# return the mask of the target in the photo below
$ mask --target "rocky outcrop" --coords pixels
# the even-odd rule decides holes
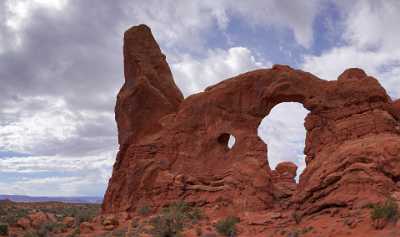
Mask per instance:
[[[163,55],[147,27],[142,25],[129,29],[124,35],[125,83],[118,96],[116,110],[120,148],[103,204],[103,213],[133,212],[144,206],[151,206],[154,210],[176,200],[184,200],[204,207],[223,206],[236,213],[262,211],[283,207],[295,210],[302,215],[310,215],[328,208],[349,206],[354,207],[381,200],[398,188],[396,184],[400,179],[400,124],[396,114],[399,109],[399,102],[393,102],[378,81],[360,69],[348,69],[333,81],[322,80],[307,72],[276,64],[272,69],[261,69],[239,75],[207,88],[204,92],[192,95],[183,100],[180,92],[173,81],[171,73]],[[297,168],[293,163],[282,163],[273,172],[268,165],[267,146],[257,135],[257,129],[263,118],[269,114],[273,107],[282,102],[299,102],[309,111],[305,121],[307,133],[305,149],[307,167],[301,175],[297,185],[294,180]],[[230,134],[236,138],[236,143],[231,149],[227,145]]]
[[[124,66],[125,82],[118,95],[115,112],[118,129],[119,144],[122,145],[143,141],[147,137],[159,131],[161,128],[159,120],[166,115],[176,112],[179,105],[183,100],[182,94],[175,84],[169,67],[166,61],[166,57],[162,54],[158,45],[153,37],[149,28],[145,25],[141,25],[130,29],[124,35]]]
[[[394,117],[398,120],[400,121],[400,99],[397,100],[393,102],[392,103],[390,107],[390,110],[389,110]]]
[[[272,173],[272,180],[274,187],[273,193],[276,199],[283,201],[282,199],[286,199],[292,196],[296,190],[297,186],[295,179],[297,172],[297,167],[294,163],[290,162],[282,162],[277,165],[275,169]]]
[[[120,205],[127,205],[127,198],[132,196],[132,186],[139,187],[138,181],[141,180],[142,174],[136,171],[131,171],[126,166],[130,155],[127,151],[130,145],[137,144],[152,143],[160,130],[162,130],[162,124],[159,119],[177,111],[180,104],[183,100],[182,94],[173,81],[172,74],[166,60],[159,47],[152,35],[150,29],[144,25],[130,28],[124,35],[124,66],[125,82],[118,94],[115,110],[115,116],[118,127],[118,140],[120,145],[120,149],[114,167],[114,174],[109,183],[109,187],[105,197],[104,208],[118,210]],[[141,163],[138,158],[138,162],[135,166],[136,169],[141,170],[147,166],[146,162]],[[121,202],[116,209],[112,207]],[[150,151],[143,151],[143,155]],[[121,164],[126,167],[120,167]],[[151,150],[151,147],[146,147]]]

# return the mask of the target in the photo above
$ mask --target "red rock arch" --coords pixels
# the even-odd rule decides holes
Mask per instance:
[[[273,107],[282,102],[299,102],[310,111],[305,122],[307,133],[305,150],[307,167],[303,174],[299,185],[290,201],[283,204],[310,214],[331,205],[353,205],[360,201],[382,197],[382,193],[394,187],[393,182],[400,177],[400,171],[391,167],[397,162],[394,156],[400,152],[399,123],[390,112],[393,107],[389,98],[376,79],[368,76],[361,69],[348,69],[335,81],[323,81],[312,74],[276,64],[272,69],[263,69],[245,73],[221,82],[183,100],[180,92],[174,83],[168,66],[148,27],[142,25],[128,30],[125,34],[124,46],[126,81],[118,96],[116,110],[120,148],[103,204],[103,213],[133,211],[142,203],[149,203],[156,208],[180,199],[206,206],[220,203],[234,211],[257,211],[283,205],[277,194],[272,172],[265,158],[266,146],[257,135],[257,129],[262,119],[267,116]],[[221,134],[235,134],[236,145],[229,152],[217,143]],[[374,153],[373,149],[378,149],[384,161],[392,165],[383,166],[388,170],[375,169],[382,162],[372,158],[364,159],[366,152]],[[354,164],[361,171],[374,174],[374,180],[354,170]],[[374,140],[378,133],[381,137],[378,142]],[[356,177],[358,182],[351,181]]]

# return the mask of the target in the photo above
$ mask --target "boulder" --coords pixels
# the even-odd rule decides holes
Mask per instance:
[[[38,228],[42,225],[50,221],[46,213],[39,211],[28,215],[28,217],[31,221],[31,225],[35,228],[37,229]]]
[[[18,219],[17,223],[16,223],[18,227],[20,227],[24,229],[25,230],[27,230],[31,228],[32,226],[31,227],[31,223],[30,219],[26,218],[27,217],[23,217],[19,219]]]
[[[65,226],[69,227],[73,227],[75,224],[75,218],[71,217],[65,217],[62,222]]]
[[[79,229],[81,234],[88,234],[93,233],[94,229],[93,225],[91,223],[87,222],[82,222],[81,224],[80,222]]]
[[[284,176],[293,179],[296,177],[297,171],[297,165],[292,162],[281,162],[276,166],[275,170],[280,176]]]

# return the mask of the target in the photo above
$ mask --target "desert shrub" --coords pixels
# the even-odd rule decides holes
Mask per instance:
[[[129,237],[138,237],[142,236],[142,232],[143,234],[146,230],[144,226],[138,223],[138,220],[134,220],[136,221],[133,221],[131,226],[132,228],[132,230]]]
[[[127,230],[121,229],[117,229],[119,230],[115,230],[112,232],[112,236],[115,237],[124,237],[126,234]]]
[[[197,207],[195,207],[191,209],[189,213],[188,211],[188,216],[192,223],[194,224],[196,223],[203,218],[203,215],[201,209]]]
[[[389,198],[384,202],[385,203],[372,205],[371,215],[371,219],[374,220],[383,219],[389,221],[397,221],[397,220],[399,216],[399,211],[397,203],[393,199]]]
[[[5,208],[1,206],[0,207],[0,216],[3,216],[7,214],[7,212],[6,208]]]
[[[230,236],[229,237],[237,235],[236,234],[236,224],[240,222],[240,218],[231,216],[224,219],[220,220],[216,223],[215,228],[219,234],[226,236]]]
[[[303,234],[305,234],[312,231],[313,229],[313,227],[311,226],[307,227],[304,227],[301,232]]]
[[[51,233],[46,227],[41,226],[36,232],[37,236],[40,237],[49,237]]]
[[[33,231],[29,231],[27,232],[22,236],[25,237],[41,237],[36,233],[38,232]]]
[[[100,205],[96,204],[72,204],[74,205],[64,207],[42,208],[40,210],[46,213],[51,213],[55,214],[56,218],[60,221],[66,216],[73,217],[76,219],[77,224],[81,223],[82,222],[89,221],[99,213],[100,209]]]
[[[56,233],[61,231],[67,227],[62,223],[54,222],[49,222],[41,225],[37,231],[37,235],[40,237],[47,237],[51,234],[49,233]]]
[[[158,216],[154,218],[153,218],[150,223],[152,227],[152,231],[151,232],[152,236],[157,237],[172,237],[179,236],[180,234],[183,229],[183,224],[180,219],[174,219],[173,217],[169,216]]]
[[[300,235],[298,231],[296,230],[292,230],[294,231],[289,232],[287,236],[288,237],[299,237]]]
[[[143,216],[144,216],[148,215],[151,211],[151,209],[149,205],[146,204],[144,205],[140,207],[139,206],[138,213]]]
[[[80,223],[85,222],[90,222],[99,212],[99,210],[100,209],[89,206],[85,206],[85,207],[78,208],[73,208],[71,211],[71,215],[68,216],[72,216],[75,218],[75,222],[76,226],[79,226]]]
[[[67,236],[69,237],[78,237],[80,235],[80,231],[79,228],[75,228],[73,232],[72,233]]]
[[[4,209],[5,212],[4,215],[0,215],[0,222],[6,223],[10,225],[15,225],[17,221],[21,218],[26,216],[29,214],[29,210],[27,209],[9,208],[8,209]]]
[[[154,218],[150,222],[152,229],[152,235],[155,237],[171,237],[180,236],[181,231],[183,230],[185,226],[191,223],[197,222],[201,217],[201,211],[197,208],[193,208],[184,202],[176,202],[167,207],[163,209],[160,215]]]
[[[7,236],[8,234],[8,225],[6,224],[0,224],[0,235]]]

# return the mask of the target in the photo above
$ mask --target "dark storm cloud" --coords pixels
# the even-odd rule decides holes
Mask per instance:
[[[62,96],[67,100],[69,105],[81,109],[105,109],[111,108],[114,101],[103,99],[115,93],[122,82],[121,67],[121,34],[118,30],[118,26],[124,20],[124,12],[119,6],[120,1],[102,1],[102,5],[97,1],[69,1],[67,6],[60,11],[43,8],[34,9],[28,21],[24,22],[21,30],[18,34],[22,41],[21,48],[11,49],[0,55],[0,78],[2,86],[0,92],[3,102],[8,101],[15,95],[22,96],[50,95],[57,96]],[[13,43],[14,39],[6,34],[6,45]]]
[[[117,142],[116,131],[114,126],[114,118],[111,116],[96,115],[96,117],[85,121],[84,117],[80,118],[81,123],[76,125],[76,130],[75,134],[67,139],[59,139],[55,138],[43,141],[43,145],[34,146],[31,151],[33,154],[43,156],[49,156],[58,155],[70,157],[84,156],[102,153],[111,151],[117,149]]]
[[[7,10],[7,1],[0,2],[0,45],[5,48],[0,53],[0,133],[0,150],[16,149],[34,154],[47,155],[59,154],[70,155],[87,154],[96,151],[116,148],[116,131],[113,116],[116,95],[123,82],[122,36],[124,30],[135,24],[148,23],[154,30],[156,37],[167,45],[174,45],[175,41],[184,42],[194,48],[194,44],[200,37],[195,33],[205,29],[211,25],[214,17],[210,12],[210,7],[206,13],[200,1],[192,4],[185,1],[180,1],[169,3],[161,1],[151,1],[147,2],[124,0],[69,0],[61,10],[37,6],[30,8],[28,16],[15,32],[7,25],[7,21],[13,17],[13,13]],[[36,125],[37,120],[42,120],[40,129],[28,133],[24,130]],[[65,126],[67,135],[62,134],[58,135],[51,131],[55,128]],[[74,133],[70,134],[69,127],[74,127]],[[191,36],[193,40],[188,40],[183,36]],[[182,21],[186,17],[193,20]]]
[[[123,81],[122,66],[122,30],[130,24],[122,6],[125,2],[121,1],[70,0],[64,8],[60,10],[41,7],[36,7],[31,10],[29,19],[23,22],[20,29],[14,32],[6,25],[7,19],[11,13],[6,11],[6,1],[0,2],[0,24],[1,44],[5,50],[0,53],[0,125],[5,126],[34,115],[39,112],[52,109],[51,104],[60,97],[65,103],[64,109],[75,113],[78,125],[74,136],[64,139],[52,139],[37,147],[33,148],[33,153],[45,155],[58,154],[85,154],[95,150],[111,150],[115,145],[115,123],[112,116],[101,116],[100,112],[112,114],[114,107],[116,94]],[[21,39],[21,44],[16,46],[17,38]],[[84,116],[85,112],[91,116]]]

